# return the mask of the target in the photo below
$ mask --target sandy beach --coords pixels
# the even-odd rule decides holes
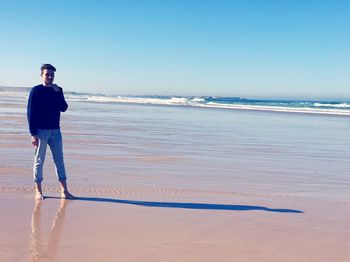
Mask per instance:
[[[182,107],[70,102],[69,111],[62,116],[65,158],[71,192],[77,196],[77,200],[58,200],[59,192],[50,152],[47,156],[44,172],[44,201],[36,203],[33,198],[32,166],[33,150],[27,129],[25,96],[12,97],[0,97],[0,206],[2,221],[0,225],[0,253],[2,261],[242,261],[287,261],[347,262],[350,257],[350,178],[348,161],[350,156],[349,120],[345,117],[210,109],[197,109]]]

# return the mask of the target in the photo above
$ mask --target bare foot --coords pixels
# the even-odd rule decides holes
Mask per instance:
[[[44,198],[41,192],[36,192],[35,197],[34,196],[35,200],[44,200]]]
[[[71,194],[67,191],[63,191],[61,194],[61,198],[66,199],[75,199],[76,197]]]

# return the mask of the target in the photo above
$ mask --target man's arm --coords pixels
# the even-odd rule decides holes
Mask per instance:
[[[33,136],[37,136],[36,117],[36,105],[35,107],[36,99],[36,95],[35,88],[33,88],[30,93],[29,95],[27,109],[27,117],[29,128],[30,134]]]
[[[59,97],[59,102],[60,110],[61,112],[65,112],[67,110],[68,106],[67,102],[66,102],[64,97],[63,90],[62,88],[55,84],[52,85],[53,88],[57,93]]]

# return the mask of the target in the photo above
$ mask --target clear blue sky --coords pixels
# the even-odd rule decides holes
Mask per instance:
[[[57,69],[56,82],[68,91],[121,94],[215,95],[274,98],[307,98],[311,97],[350,98],[350,1],[294,0],[221,0],[126,0],[122,1],[90,0],[31,1],[0,0],[0,86],[32,86],[40,82],[40,67],[42,63],[52,63]]]

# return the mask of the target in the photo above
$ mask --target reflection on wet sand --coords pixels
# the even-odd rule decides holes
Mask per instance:
[[[65,216],[65,211],[68,201],[69,200],[61,199],[59,207],[54,217],[50,232],[47,241],[45,241],[42,235],[41,223],[42,217],[41,207],[43,201],[35,201],[35,205],[33,210],[31,224],[31,261],[54,260],[56,256],[59,247],[60,235],[63,227],[63,223]]]

